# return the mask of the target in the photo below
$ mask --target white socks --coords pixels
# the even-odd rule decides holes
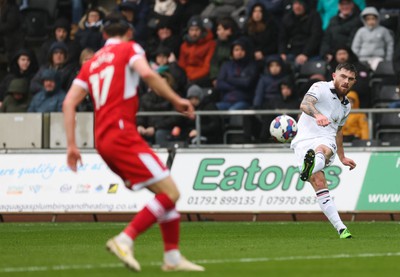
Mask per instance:
[[[321,152],[317,152],[315,156],[314,163],[314,167],[312,171],[312,173],[315,173],[322,170],[325,166],[325,157],[323,153]]]
[[[133,245],[134,241],[124,232],[122,232],[116,236],[115,239],[116,241],[127,245],[131,248],[133,248]]]
[[[179,250],[178,249],[174,249],[172,250],[171,250],[164,252],[164,260],[166,264],[175,266],[176,265],[181,261],[181,255]]]
[[[338,213],[335,205],[331,197],[330,198],[329,190],[327,189],[323,189],[316,192],[318,202],[321,209],[325,215],[329,220],[334,227],[338,232],[342,229],[345,229],[346,227],[343,223]]]

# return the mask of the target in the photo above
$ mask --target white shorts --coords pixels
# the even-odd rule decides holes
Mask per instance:
[[[315,150],[319,145],[324,145],[328,147],[332,150],[332,155],[328,161],[327,160],[326,166],[328,166],[332,164],[335,158],[337,149],[335,137],[318,137],[316,138],[304,140],[297,142],[293,145],[290,147],[294,150],[300,171],[302,170],[302,166],[304,161],[305,153],[306,155],[307,150],[311,149]]]

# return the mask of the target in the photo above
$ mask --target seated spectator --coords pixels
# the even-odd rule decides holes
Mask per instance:
[[[177,25],[179,30],[181,30],[185,29],[187,24],[192,17],[196,15],[198,16],[205,8],[209,3],[209,0],[176,0],[177,6],[175,12],[175,18],[178,20]]]
[[[180,126],[182,122],[183,118],[182,116],[147,116],[145,117],[137,117],[137,122],[138,132],[142,135],[144,139],[150,143],[154,143],[162,147],[168,146],[173,138],[172,131],[175,126]],[[150,89],[148,89],[140,98],[140,111],[174,111],[172,105],[166,100],[158,95],[157,93]],[[173,87],[173,77],[168,73],[161,73],[161,76]],[[152,129],[154,128],[155,132],[153,134]]]
[[[354,4],[352,0],[339,0],[339,11],[337,15],[333,16],[329,23],[325,32],[323,38],[320,49],[320,56],[328,62],[332,61],[333,57],[333,53],[337,47],[346,46],[351,46],[351,43],[356,32],[362,25],[359,15],[359,11]],[[319,1],[320,2],[326,3],[323,1]]]
[[[147,39],[147,23],[148,17],[150,10],[149,1],[141,0],[123,0],[118,7],[121,13],[125,18],[128,22],[132,24],[134,28],[134,40],[140,44],[144,47]]]
[[[230,59],[231,53],[231,47],[232,43],[237,37],[238,31],[238,27],[236,23],[232,18],[228,17],[224,17],[217,20],[216,28],[216,32],[217,38],[215,39],[216,43],[216,47],[212,56],[210,64],[210,73],[209,75],[212,82],[214,88],[215,88],[217,76],[221,67],[224,62]]]
[[[375,70],[380,61],[386,60],[387,61],[392,61],[394,49],[394,40],[392,35],[388,29],[379,24],[379,14],[375,7],[366,7],[361,14],[361,18],[364,24],[364,27],[359,28],[354,37],[351,48],[361,62],[366,62],[372,70]]]
[[[33,52],[27,49],[19,49],[12,59],[9,65],[9,71],[7,75],[3,79],[0,84],[0,105],[8,91],[8,87],[11,81],[16,78],[26,78],[29,88],[29,84],[31,80],[36,73],[38,69],[36,58]]]
[[[204,19],[205,17],[209,18],[214,19],[218,17],[223,17],[230,16],[232,12],[233,12],[243,5],[244,0],[211,0],[208,6],[202,11],[201,15]]]
[[[370,71],[369,67],[359,61],[357,57],[353,52],[349,46],[343,46],[336,49],[333,54],[333,59],[328,65],[328,74],[326,77],[328,80],[332,74],[335,70],[336,66],[341,63],[349,63],[354,64],[357,69],[357,81],[351,89],[358,93],[360,101],[360,108],[371,108],[371,90],[369,82],[370,82]]]
[[[155,34],[149,37],[146,48],[146,52],[149,60],[154,60],[154,54],[159,47],[167,48],[173,53],[176,58],[179,57],[179,49],[182,42],[178,30],[173,25],[173,21],[167,18],[159,19],[156,25]]]
[[[256,4],[259,3],[263,5],[265,9],[268,13],[273,15],[275,20],[279,23],[284,14],[285,10],[285,5],[288,0],[248,0],[246,4],[245,3],[247,17],[249,17],[250,16],[252,7]]]
[[[178,62],[179,66],[185,70],[188,79],[190,83],[198,85],[202,87],[211,87],[211,81],[209,77],[210,65],[211,59],[217,43],[214,41],[212,32],[204,27],[202,19],[198,16],[194,16],[189,21],[187,25],[188,30],[184,37],[184,42],[181,44]]]
[[[273,99],[280,95],[280,84],[285,77],[286,79],[289,75],[284,69],[284,64],[279,55],[272,55],[267,58],[265,62],[265,66],[263,71],[258,81],[255,91],[255,95],[252,104],[255,109],[259,109],[264,106],[266,102],[270,102],[272,98]]]
[[[64,18],[59,18],[55,21],[53,31],[50,38],[44,42],[40,48],[38,55],[38,61],[40,66],[48,64],[48,56],[51,46],[56,42],[61,42],[65,44],[67,49],[68,55],[68,59],[65,63],[76,63],[78,62],[81,49],[79,42],[70,39],[70,30],[71,26],[69,21]]]
[[[8,93],[4,99],[4,101],[0,108],[0,112],[5,113],[22,113],[27,112],[30,103],[32,98],[31,94],[29,92],[28,80],[24,78],[14,78],[10,83],[8,89]]]
[[[200,137],[201,143],[214,144],[221,143],[223,135],[222,130],[222,120],[220,116],[211,115],[213,116],[201,116],[200,125]],[[196,85],[191,85],[187,91],[187,97],[194,107],[196,111],[210,111],[217,110],[215,103],[208,98],[202,88]],[[185,118],[185,122],[183,123],[185,131],[185,135],[184,139],[188,140],[188,142],[193,144],[197,143],[197,137],[198,133],[196,127],[196,121]]]
[[[254,95],[254,90],[257,79],[257,67],[253,59],[249,41],[245,38],[239,38],[232,43],[231,54],[232,59],[225,62],[222,66],[217,79],[216,88],[216,92],[221,95],[221,101],[216,103],[218,110],[238,110],[247,109],[251,106]]]
[[[104,43],[104,41],[101,30],[103,22],[104,14],[100,9],[96,8],[92,8],[88,10],[78,26],[79,26],[78,30],[75,34],[75,41],[79,42],[81,49],[90,48],[96,51],[101,48]]]
[[[80,63],[76,67],[72,73],[69,79],[68,83],[69,83],[68,87],[70,87],[71,86],[73,81],[79,73],[80,70],[83,64],[89,60],[94,56],[95,52],[90,48],[86,48],[82,50],[80,57]],[[78,111],[83,112],[90,112],[94,110],[93,104],[90,98],[89,94],[87,94],[84,99],[79,105],[77,109]]]
[[[283,60],[286,62],[294,63],[295,67],[298,68],[308,60],[312,60],[319,59],[319,53],[321,37],[323,35],[321,19],[318,13],[314,10],[310,10],[305,0],[293,0],[291,11],[286,14],[283,18],[279,38],[279,52]]]
[[[323,30],[326,31],[329,26],[331,20],[338,15],[340,16],[343,15],[343,20],[349,15],[346,15],[350,10],[352,15],[354,13],[358,15],[360,11],[364,9],[366,5],[365,0],[326,0],[318,0],[317,6],[317,10],[321,17]]]
[[[186,88],[187,84],[187,80],[185,71],[178,65],[172,52],[167,48],[160,46],[155,52],[155,59],[152,61],[150,61],[150,65],[153,69],[159,73],[169,73],[173,79],[171,82],[173,89],[179,94],[183,96],[185,95]]]
[[[350,142],[356,139],[365,140],[369,140],[369,129],[367,115],[364,113],[350,113],[346,122],[342,129],[343,135],[343,141]],[[354,91],[350,91],[347,96],[351,104],[352,109],[360,109],[359,103],[358,93]]]
[[[15,50],[20,49],[23,45],[24,41],[20,14],[19,11],[19,6],[17,5],[15,0],[2,0],[0,3],[0,48],[2,48],[5,53],[8,62],[11,60],[15,53]]]
[[[52,69],[57,71],[59,75],[61,88],[66,92],[69,88],[69,78],[73,73],[76,67],[76,63],[67,63],[69,54],[67,46],[62,42],[54,42],[51,46],[49,50],[48,56],[48,60],[47,64],[41,66],[36,74],[31,81],[30,86],[30,90],[33,95],[39,91],[42,87],[42,81],[41,77],[44,70],[48,69]]]
[[[28,108],[28,112],[39,112],[43,113],[54,112],[62,112],[62,106],[66,93],[60,86],[60,78],[58,72],[52,69],[46,69],[41,73],[42,87],[43,87],[33,98]]]
[[[271,15],[267,12],[262,4],[258,3],[253,6],[251,10],[250,16],[243,30],[246,36],[248,36],[253,46],[254,59],[258,64],[261,70],[265,59],[268,55],[277,54],[278,52],[278,40],[276,39],[278,35],[278,27]]]

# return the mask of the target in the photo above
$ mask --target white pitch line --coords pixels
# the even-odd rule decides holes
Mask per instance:
[[[389,257],[400,256],[400,252],[390,252],[388,253],[371,253],[349,254],[340,254],[323,256],[319,255],[307,256],[297,256],[275,257],[267,258],[269,257],[249,258],[227,259],[201,260],[197,260],[193,262],[203,264],[213,264],[236,263],[254,263],[261,262],[284,261],[309,260],[337,259],[350,258],[361,258],[384,257]],[[16,267],[0,268],[0,273],[25,272],[35,272],[56,271],[79,270],[86,269],[88,270],[102,268],[117,268],[125,266],[121,263],[111,263],[109,264],[101,264],[67,265],[45,266]],[[159,262],[150,262],[142,264],[142,266],[159,266],[162,264]]]

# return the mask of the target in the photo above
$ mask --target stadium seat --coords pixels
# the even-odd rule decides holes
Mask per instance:
[[[373,91],[372,94],[372,101],[373,107],[387,107],[388,104],[392,102],[400,99],[399,89],[397,85],[382,85],[379,90],[380,91]]]
[[[298,86],[304,83],[308,82],[311,76],[317,74],[322,75],[325,77],[327,73],[327,65],[325,61],[320,60],[316,60],[314,61],[308,61],[301,66],[299,71],[296,75],[296,85]]]
[[[390,141],[394,140],[391,138],[400,136],[400,113],[394,112],[392,113],[386,113],[378,115],[376,119],[376,129],[375,138],[381,140],[382,142],[386,140]],[[400,142],[400,138],[398,138],[399,140]]]
[[[5,113],[0,115],[0,126],[6,126],[4,131],[0,132],[0,148],[7,149],[31,149],[33,148],[38,149],[42,148],[42,132],[43,128],[42,113]]]

